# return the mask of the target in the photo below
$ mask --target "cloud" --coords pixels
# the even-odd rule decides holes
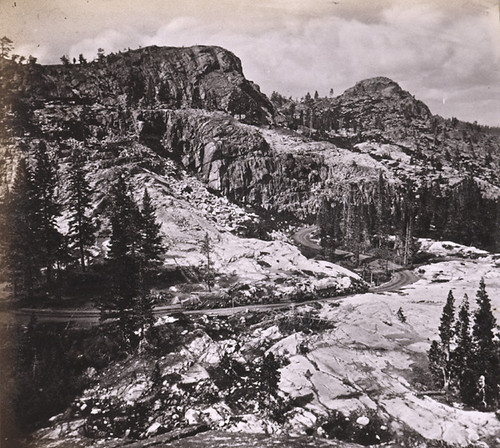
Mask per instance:
[[[490,99],[499,92],[495,87],[500,81],[498,65],[500,52],[498,6],[493,0],[423,0],[418,2],[407,0],[341,0],[338,4],[329,0],[182,0],[114,1],[90,0],[91,9],[79,0],[52,0],[53,12],[42,8],[33,0],[25,0],[35,6],[23,9],[23,17],[27,24],[21,38],[25,40],[18,50],[28,49],[43,62],[58,62],[61,55],[67,53],[76,58],[81,53],[93,60],[99,47],[111,52],[148,45],[188,46],[196,44],[219,45],[231,50],[241,59],[246,76],[258,83],[267,94],[274,90],[296,97],[317,90],[324,96],[332,87],[337,94],[364,78],[382,75],[392,78],[429,105],[433,111],[472,119],[474,103],[477,116],[487,124],[499,123]],[[0,5],[0,14],[13,14]],[[447,98],[446,107],[442,105],[442,98]]]
[[[139,36],[133,35],[113,29],[109,29],[100,33],[96,36],[92,38],[86,38],[70,47],[68,54],[69,53],[70,58],[74,57],[78,57],[79,54],[83,54],[88,60],[93,60],[96,56],[99,48],[103,48],[105,53],[116,52],[129,47],[135,47]]]

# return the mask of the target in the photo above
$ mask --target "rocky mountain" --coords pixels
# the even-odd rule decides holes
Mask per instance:
[[[396,82],[384,77],[379,77],[361,81],[337,97],[319,97],[312,98],[309,94],[300,101],[294,101],[283,97],[276,93],[272,97],[278,111],[277,120],[292,129],[296,129],[317,140],[325,139],[342,144],[350,148],[362,142],[396,145],[409,155],[415,165],[426,166],[431,170],[440,170],[447,167],[455,170],[458,176],[470,175],[480,177],[495,186],[499,186],[499,177],[498,130],[460,121],[455,118],[448,120],[436,115],[432,115],[428,107],[408,92],[403,90]]]
[[[124,117],[130,109],[169,108],[197,108],[209,110],[221,110],[237,116],[243,121],[258,124],[270,122],[272,115],[272,106],[256,85],[246,80],[243,75],[240,60],[230,52],[218,47],[197,46],[189,48],[150,47],[101,57],[98,62],[47,66],[32,64],[22,66],[6,60],[2,60],[2,97],[10,98],[15,112],[26,101],[53,101],[55,105],[70,104],[76,106],[74,120],[65,123],[67,128],[75,121],[85,121],[87,111],[85,106],[99,104],[104,108],[114,109],[117,114],[109,116],[109,127],[113,128],[116,122],[127,121]],[[77,137],[79,129],[68,129]]]
[[[168,246],[167,263],[174,268],[198,266],[202,260],[199,245],[206,232],[215,243],[214,260],[216,269],[245,281],[269,283],[275,277],[286,277],[287,286],[309,289],[319,287],[338,292],[366,287],[356,275],[325,262],[308,262],[297,249],[281,241],[262,241],[239,237],[270,236],[260,217],[239,206],[293,215],[298,210],[293,206],[309,195],[306,175],[297,186],[293,171],[305,171],[299,165],[282,168],[279,155],[271,147],[262,133],[273,120],[273,106],[257,87],[244,78],[239,60],[230,52],[217,47],[167,48],[150,47],[121,54],[109,55],[91,63],[43,66],[33,63],[24,65],[5,60],[0,60],[0,90],[5,102],[0,112],[0,123],[3,128],[0,149],[3,163],[0,169],[4,193],[12,180],[16,161],[22,156],[30,158],[34,148],[43,140],[59,166],[61,202],[65,201],[69,154],[76,149],[83,153],[92,186],[94,215],[101,225],[99,241],[104,245],[95,249],[96,254],[105,254],[109,230],[104,211],[109,207],[109,190],[118,175],[126,176],[139,199],[146,185],[154,199]],[[328,285],[319,286],[326,275],[336,279]],[[292,279],[284,273],[293,271],[300,274]],[[63,215],[60,226],[68,226]],[[300,216],[315,213],[311,208]],[[275,172],[284,170],[283,176],[277,177]]]
[[[98,243],[93,249],[96,258],[105,256],[110,232],[106,216],[111,185],[120,174],[128,180],[137,200],[147,186],[168,247],[164,263],[183,278],[163,293],[173,303],[188,299],[230,299],[246,305],[271,297],[276,300],[310,294],[327,297],[367,290],[367,285],[355,274],[328,261],[307,259],[289,241],[290,226],[318,223],[326,239],[357,252],[380,248],[385,244],[406,244],[416,236],[431,236],[496,248],[500,242],[500,157],[498,135],[480,126],[433,116],[427,107],[388,78],[365,79],[336,98],[307,97],[298,102],[274,94],[271,102],[244,76],[238,58],[222,48],[197,46],[190,48],[147,48],[103,56],[91,63],[45,66],[0,60],[0,193],[12,183],[15,165],[21,156],[31,159],[34,148],[43,140],[59,168],[59,197],[64,204],[69,166],[68,155],[75,149],[82,151],[93,193],[92,210],[100,225]],[[426,375],[426,350],[438,327],[439,311],[451,286],[472,296],[480,276],[498,286],[498,257],[460,246],[466,259],[421,267],[421,280],[403,293],[367,294],[290,310],[218,317],[170,318],[157,322],[158,338],[138,356],[124,357],[100,371],[85,371],[91,386],[39,436],[40,447],[75,437],[122,437],[134,430],[137,437],[148,437],[186,424],[207,425],[238,431],[258,430],[323,435],[352,429],[358,437],[347,442],[380,440],[398,446],[426,446],[428,440],[464,446],[483,440],[495,442],[500,427],[494,414],[459,409],[425,396],[430,383]],[[270,352],[279,361],[280,381],[274,386],[282,400],[278,414],[288,416],[284,424],[269,418],[269,404],[259,392],[267,379],[260,373]],[[108,337],[95,332],[88,347],[71,347],[69,360],[98,357],[100,369],[115,348]],[[207,234],[214,244],[212,259],[217,274],[213,292],[196,280],[196,269],[204,260],[199,244]],[[440,257],[454,247],[450,242],[437,243]],[[59,223],[62,230],[68,225],[64,213]]]
[[[44,139],[63,155],[74,139],[106,160],[138,143],[175,162],[183,169],[198,176],[211,189],[242,205],[296,221],[314,222],[324,200],[344,204],[353,194],[368,207],[379,201],[381,177],[387,191],[381,192],[391,203],[400,195],[421,198],[412,204],[417,236],[443,237],[487,247],[496,247],[499,240],[493,231],[499,221],[500,170],[499,139],[476,125],[433,116],[425,105],[386,77],[362,81],[336,98],[306,98],[300,103],[273,94],[274,106],[278,111],[273,117],[273,106],[254,84],[244,79],[239,59],[220,47],[197,47],[179,49],[151,47],[101,57],[97,62],[54,66],[22,65],[9,61],[0,61],[0,90],[6,101],[0,118],[5,142],[13,147],[28,147],[35,139]],[[441,215],[431,211],[456,201],[455,209],[473,207],[472,218],[465,220],[463,228],[449,230],[448,221],[456,221],[457,210],[446,209]],[[403,224],[395,220],[391,230],[394,234]],[[339,242],[346,245],[344,222]],[[479,236],[464,235],[466,226]],[[477,223],[477,216],[487,218]],[[282,126],[273,126],[274,120]]]
[[[355,86],[337,97],[323,98],[309,94],[299,101],[287,99],[276,93],[271,96],[277,110],[276,121],[287,128],[318,142],[329,142],[338,147],[348,149],[356,164],[361,164],[379,174],[386,184],[375,187],[373,178],[367,183],[362,181],[363,177],[356,174],[343,177],[340,197],[336,192],[323,191],[321,195],[338,208],[343,203],[351,201],[346,195],[358,196],[356,202],[366,208],[378,209],[381,222],[393,219],[380,210],[380,201],[400,195],[406,196],[404,203],[409,206],[413,230],[416,235],[450,239],[492,248],[498,248],[499,202],[500,166],[498,129],[485,127],[432,115],[427,106],[390,79],[379,77],[358,82]],[[398,233],[398,227],[405,226],[402,222],[392,222],[392,233]],[[371,233],[378,232],[367,225],[364,231]],[[346,221],[346,216],[339,216],[337,220]],[[468,234],[467,228],[475,229]]]

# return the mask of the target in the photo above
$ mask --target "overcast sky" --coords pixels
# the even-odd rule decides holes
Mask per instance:
[[[180,0],[0,0],[0,34],[13,39],[16,53],[37,56],[40,63],[59,63],[61,55],[67,54],[72,58],[82,53],[89,59],[94,58],[100,46],[108,52],[149,45],[186,46],[197,44],[220,45],[234,52],[242,61],[245,76],[261,86],[262,91],[268,94],[275,90],[287,96],[302,97],[307,91],[327,95],[332,87],[336,95],[363,79],[375,76],[389,76],[429,106],[433,113],[491,125],[500,125],[500,13],[498,0]]]

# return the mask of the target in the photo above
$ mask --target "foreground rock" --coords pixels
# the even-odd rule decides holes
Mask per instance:
[[[175,344],[168,352],[156,359],[145,354],[127,360],[100,373],[97,383],[78,399],[71,413],[55,418],[51,428],[38,433],[39,441],[84,440],[82,436],[91,434],[112,437],[127,428],[113,426],[112,413],[119,409],[129,409],[128,418],[133,422],[134,409],[143,409],[144,423],[136,422],[133,430],[148,438],[155,434],[193,425],[206,425],[216,430],[286,436],[282,446],[295,446],[293,436],[302,437],[314,436],[343,438],[345,444],[370,440],[392,446],[454,446],[495,447],[500,442],[500,422],[493,412],[478,412],[444,400],[435,394],[427,370],[427,351],[431,339],[436,337],[440,314],[450,288],[457,298],[464,293],[473,296],[480,278],[484,276],[498,319],[500,274],[495,268],[499,259],[489,255],[481,258],[442,262],[420,268],[421,280],[397,293],[365,294],[342,299],[338,302],[304,305],[287,312],[261,313],[242,313],[223,318],[200,317],[190,323],[170,319],[169,323],[158,323],[165,337],[176,334]],[[259,374],[269,353],[273,353],[279,373],[279,382],[270,402],[258,393],[266,387]],[[212,440],[211,433],[195,438],[201,443]],[[448,282],[435,281],[437,271],[447,276]],[[397,317],[399,308],[405,314],[406,322]],[[438,248],[436,243],[433,250],[441,252],[445,243]],[[230,440],[232,436],[224,435],[221,440]],[[145,440],[136,446],[149,446]],[[156,362],[159,374],[154,374]]]

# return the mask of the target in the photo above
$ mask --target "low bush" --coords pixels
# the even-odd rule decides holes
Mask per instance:
[[[377,413],[371,410],[367,410],[362,412],[358,411],[351,412],[349,416],[345,416],[341,411],[335,411],[329,415],[328,419],[320,425],[326,437],[341,440],[347,442],[351,442],[366,446],[378,444],[390,441],[392,437],[387,426]]]
[[[278,323],[278,327],[281,333],[288,334],[299,332],[303,332],[305,334],[318,333],[322,331],[335,328],[335,324],[331,321],[319,317],[317,313],[310,311],[300,314],[286,315],[279,319]]]

